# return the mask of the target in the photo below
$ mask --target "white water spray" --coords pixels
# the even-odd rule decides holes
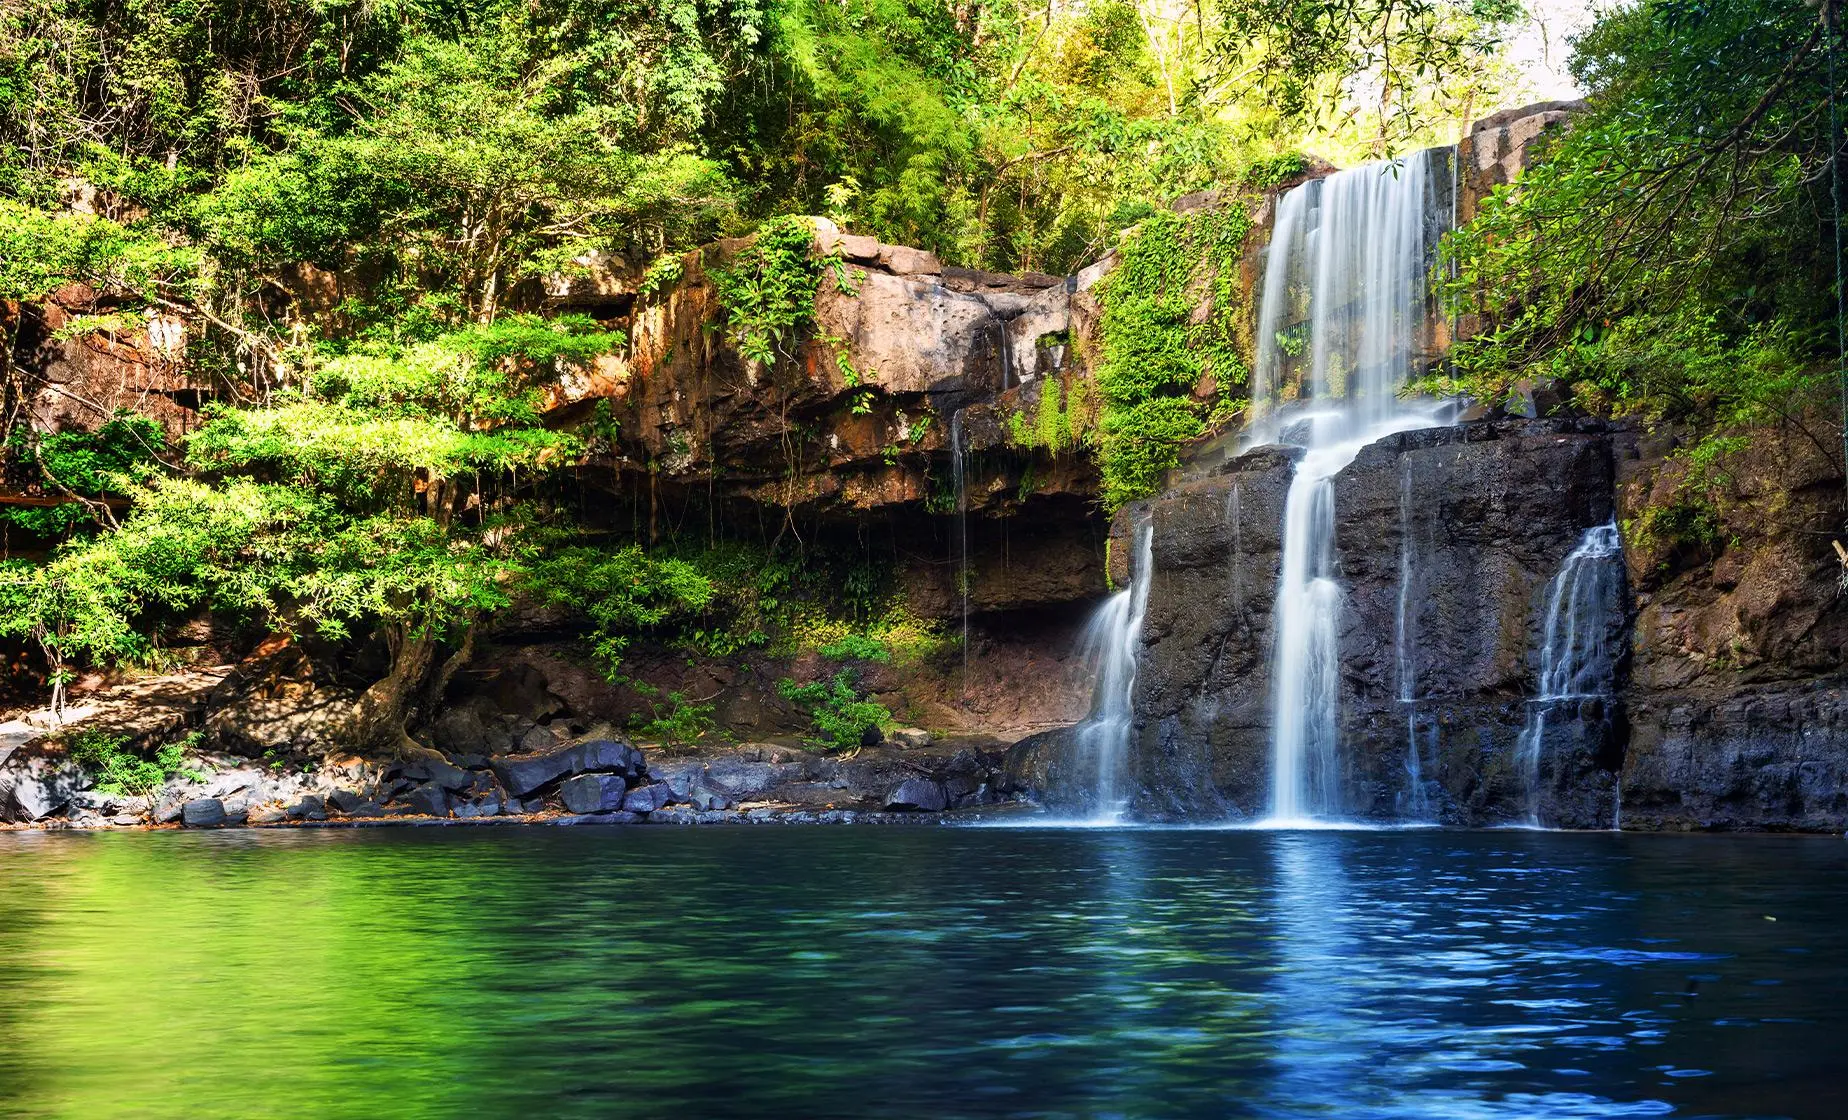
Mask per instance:
[[[1435,199],[1433,168],[1452,157],[1448,149],[1432,149],[1395,162],[1364,166],[1297,187],[1279,200],[1259,309],[1252,393],[1259,414],[1251,440],[1284,440],[1305,446],[1285,501],[1283,554],[1274,623],[1271,823],[1287,825],[1324,820],[1345,810],[1338,749],[1339,627],[1343,600],[1335,546],[1334,478],[1370,443],[1392,432],[1435,424],[1434,413],[1400,400],[1399,394],[1428,348],[1429,299],[1425,280],[1436,239],[1449,224],[1449,209]]]
[[[1137,526],[1129,585],[1109,598],[1091,618],[1080,651],[1091,671],[1094,684],[1091,715],[1074,730],[1080,756],[1093,771],[1091,820],[1100,824],[1120,821],[1126,808],[1127,795],[1124,781],[1133,716],[1133,698],[1143,624],[1153,572],[1153,525],[1146,521]]]
[[[1613,697],[1615,662],[1610,641],[1614,612],[1621,609],[1624,579],[1621,538],[1614,522],[1588,529],[1578,545],[1566,558],[1549,586],[1538,676],[1538,694],[1529,701],[1526,724],[1517,742],[1516,762],[1523,780],[1528,824],[1539,824],[1540,760],[1549,714],[1563,704]]]

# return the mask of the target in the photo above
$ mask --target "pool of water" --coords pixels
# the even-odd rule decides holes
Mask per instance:
[[[622,827],[0,835],[0,1116],[650,1116],[1389,1117],[1848,1116],[1848,840],[1479,833],[1296,833],[936,828]]]

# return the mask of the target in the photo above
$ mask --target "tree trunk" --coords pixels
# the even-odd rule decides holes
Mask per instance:
[[[348,718],[344,737],[355,749],[400,758],[434,757],[437,753],[411,739],[407,729],[413,721],[434,711],[454,674],[472,657],[474,627],[472,620],[464,626],[462,643],[438,664],[441,642],[430,634],[413,632],[406,624],[399,624],[385,635],[392,652],[390,672],[363,692]]]

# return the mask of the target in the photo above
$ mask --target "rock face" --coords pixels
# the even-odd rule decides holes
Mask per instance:
[[[1403,818],[1416,795],[1407,778],[1414,729],[1432,811],[1448,824],[1477,824],[1519,819],[1526,803],[1515,755],[1546,586],[1586,530],[1611,518],[1615,432],[1591,422],[1518,420],[1398,434],[1368,447],[1335,479],[1338,563],[1345,601],[1340,634],[1340,763],[1349,816]],[[1152,819],[1251,819],[1266,811],[1271,770],[1271,664],[1284,506],[1297,452],[1277,446],[1256,450],[1119,517],[1126,524],[1152,518],[1154,571],[1135,693],[1137,720],[1130,757],[1134,813]],[[1587,828],[1609,823],[1618,757],[1603,753],[1601,743],[1549,752],[1540,811],[1552,823]],[[1053,736],[1016,754],[1009,769],[1022,784],[1057,780],[1066,740]],[[1398,641],[1401,594],[1408,604],[1404,649]],[[1401,701],[1401,651],[1414,699]],[[1549,741],[1570,738],[1562,724]]]
[[[1367,447],[1334,481],[1338,582],[1341,589],[1339,742],[1343,816],[1380,820],[1426,819],[1467,826],[1537,820],[1553,827],[1842,829],[1848,822],[1847,609],[1833,587],[1839,568],[1822,542],[1788,526],[1826,522],[1842,481],[1825,457],[1770,435],[1732,466],[1735,509],[1717,558],[1655,543],[1635,532],[1647,503],[1677,492],[1672,460],[1628,430],[1590,420],[1489,421],[1394,435]],[[1262,447],[1119,516],[1117,554],[1126,554],[1129,525],[1153,520],[1154,570],[1135,694],[1136,719],[1130,763],[1136,816],[1165,820],[1243,820],[1263,816],[1270,801],[1273,649],[1283,510],[1296,452]],[[1628,594],[1600,618],[1613,649],[1610,695],[1587,695],[1550,706],[1538,743],[1538,791],[1530,797],[1520,745],[1530,720],[1553,578],[1589,529],[1615,519],[1627,525]],[[1055,804],[1079,804],[1070,734],[1052,733],[1021,742],[1008,757],[1005,783]]]

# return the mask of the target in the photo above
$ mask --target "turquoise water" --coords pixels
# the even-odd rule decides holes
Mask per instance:
[[[433,1116],[1606,1117],[1641,1115],[1838,1117],[1848,1115],[1848,843],[1837,839],[1467,833],[1296,833],[761,826],[0,835],[0,1116]]]

